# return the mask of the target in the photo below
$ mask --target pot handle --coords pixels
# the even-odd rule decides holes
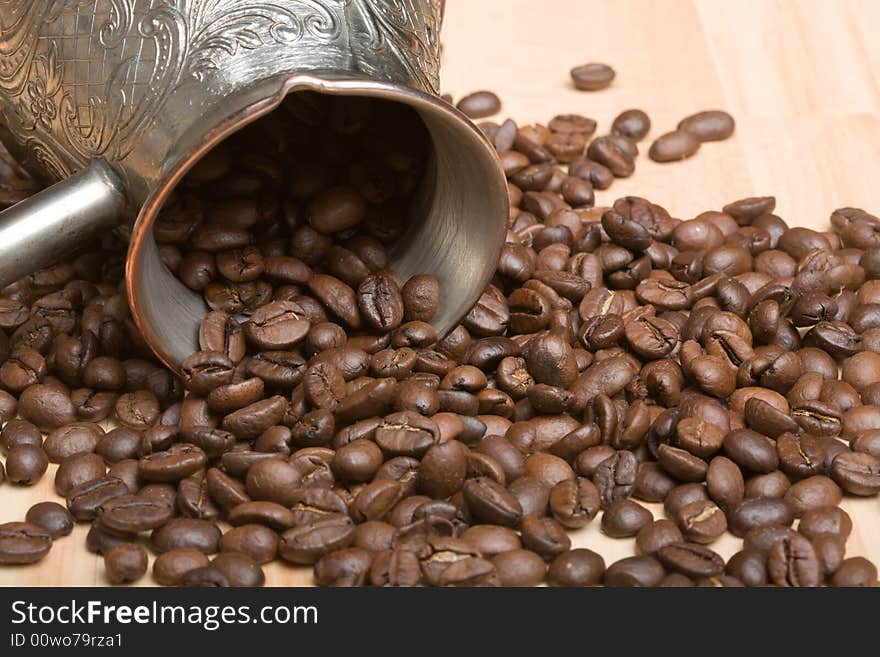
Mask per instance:
[[[38,269],[54,263],[95,237],[99,230],[108,230],[118,225],[124,209],[126,200],[119,178],[104,160],[93,160],[89,166],[74,175],[51,186],[0,213],[0,289]]]

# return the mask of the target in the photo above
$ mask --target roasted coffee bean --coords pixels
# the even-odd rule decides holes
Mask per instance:
[[[121,543],[110,548],[104,552],[105,573],[110,583],[115,585],[137,581],[146,573],[148,562],[146,550],[141,545],[134,543]]]
[[[678,129],[688,132],[701,142],[723,140],[728,138],[734,133],[735,123],[733,117],[726,112],[718,110],[707,110],[688,116],[677,125]]]
[[[794,483],[785,494],[784,499],[792,509],[795,517],[801,517],[809,510],[836,506],[842,501],[842,491],[836,483],[825,475],[816,475]]]
[[[543,581],[547,571],[547,567],[543,559],[536,553],[529,550],[516,549],[500,553],[490,559],[494,567],[501,586],[535,586]]]
[[[170,550],[159,555],[153,563],[153,576],[160,585],[167,586],[176,586],[180,584],[183,577],[191,571],[207,567],[209,561],[207,556],[198,550],[191,548],[179,548]]]
[[[639,141],[645,137],[650,130],[651,124],[650,118],[644,111],[637,109],[631,109],[623,112],[614,119],[611,130],[613,134],[618,134],[634,141]]]
[[[723,444],[724,454],[742,468],[752,472],[761,473],[767,473],[777,468],[779,461],[774,444],[769,438],[751,430],[739,429],[729,432],[724,439]]]
[[[604,509],[614,501],[629,496],[633,489],[638,469],[638,462],[632,451],[620,450],[604,460],[597,467],[593,480],[599,491],[601,502]]]
[[[830,579],[830,585],[837,587],[872,587],[877,586],[877,567],[865,558],[861,557],[852,557],[844,560]]]
[[[811,540],[823,534],[832,534],[840,537],[844,540],[848,538],[852,530],[852,521],[845,511],[836,507],[807,510],[803,515],[798,525],[798,531]]]
[[[619,538],[635,536],[641,529],[649,525],[654,520],[651,512],[634,501],[627,499],[619,499],[607,506],[602,514],[601,527],[603,533],[614,538]]]
[[[207,555],[218,551],[221,533],[218,527],[210,521],[190,518],[173,518],[151,533],[151,544],[156,551],[161,553],[180,548],[191,548],[199,550]]]
[[[556,484],[550,491],[549,501],[551,514],[559,523],[568,528],[574,528],[583,527],[597,515],[601,505],[599,489],[588,479],[580,476],[577,480],[567,479]],[[628,518],[636,514],[626,513],[630,509],[624,509],[624,513]]]
[[[48,531],[42,527],[28,522],[7,522],[0,525],[0,564],[18,565],[35,563],[47,555],[52,545],[52,537]]]
[[[493,115],[499,112],[501,108],[501,102],[497,95],[490,91],[477,91],[463,97],[457,104],[458,109],[472,119],[481,118]]]
[[[79,453],[66,458],[60,463],[55,475],[55,490],[62,497],[67,495],[72,489],[81,484],[104,476],[106,470],[103,459],[96,454],[88,453]]]
[[[724,571],[725,564],[723,558],[712,550],[701,545],[691,543],[681,542],[667,545],[658,549],[655,556],[668,570],[692,577],[711,577],[719,575]]]
[[[767,568],[771,581],[778,586],[787,587],[803,587],[818,586],[821,581],[821,567],[813,547],[807,539],[797,534],[778,539],[770,548],[767,559]]]
[[[664,567],[657,559],[651,556],[635,556],[622,559],[611,564],[605,571],[604,585],[614,587],[649,587],[658,586],[666,574]]]
[[[30,507],[25,517],[26,522],[40,527],[49,532],[53,540],[70,534],[73,529],[74,521],[70,513],[66,508],[55,502],[50,502],[40,502]]]
[[[580,90],[591,91],[600,90],[605,88],[610,85],[615,76],[615,71],[608,65],[601,63],[588,63],[571,69],[570,74],[575,87]]]
[[[662,547],[676,543],[682,543],[684,539],[680,531],[673,521],[666,519],[656,520],[656,521],[641,528],[637,534],[636,539],[636,549],[639,554],[646,555],[653,555]]]
[[[639,464],[637,473],[632,492],[633,497],[648,502],[661,502],[672,489],[676,486],[677,482],[664,471],[657,463],[649,462],[644,462]]]
[[[202,449],[192,444],[178,443],[163,451],[153,453],[143,457],[139,461],[138,473],[144,481],[165,483],[178,481],[193,474],[204,467],[206,463],[206,454]]]
[[[838,485],[847,493],[855,495],[874,495],[880,492],[880,458],[867,453],[853,452],[842,452],[831,463],[831,476]]]
[[[745,499],[729,511],[729,527],[731,532],[738,536],[744,536],[752,530],[757,528],[771,526],[780,526],[785,527],[790,526],[794,518],[793,509],[784,498],[758,497]]]
[[[38,482],[48,468],[49,460],[43,448],[28,444],[22,444],[12,448],[7,455],[5,466],[5,475],[10,482],[23,485],[32,485]]]
[[[768,579],[766,561],[767,563],[766,555],[756,551],[748,550],[743,550],[733,555],[728,561],[725,570],[726,573],[735,577],[741,581],[746,587],[761,587],[767,584]]]
[[[633,156],[622,147],[620,143],[611,137],[605,136],[594,139],[590,144],[587,150],[587,155],[589,159],[607,168],[614,177],[627,177],[633,174],[635,167]]]
[[[700,141],[692,132],[679,129],[660,136],[652,143],[649,152],[649,157],[656,162],[670,162],[685,159],[692,156],[699,150]]]
[[[710,462],[706,477],[707,489],[710,497],[723,509],[732,508],[744,498],[745,486],[742,474],[734,462],[724,456],[717,456]]]
[[[43,444],[43,448],[51,462],[59,463],[65,459],[77,454],[89,453],[94,452],[100,438],[104,434],[103,430],[99,425],[90,423],[73,423],[59,428],[49,434]]]
[[[293,563],[302,564],[313,564],[326,554],[347,547],[353,538],[354,526],[351,520],[346,516],[336,515],[285,531],[281,536],[279,546],[279,555],[284,559]]]
[[[553,559],[547,573],[548,584],[559,586],[594,586],[601,583],[606,570],[604,559],[597,553],[585,548],[565,551]]]
[[[728,524],[724,512],[713,502],[706,500],[698,500],[689,503],[680,508],[674,515],[674,519],[686,540],[701,544],[708,544],[720,537],[726,531]]]
[[[484,522],[508,526],[517,526],[522,518],[522,508],[518,500],[508,491],[494,481],[485,477],[466,480],[462,488],[465,502],[470,512],[478,519]]]

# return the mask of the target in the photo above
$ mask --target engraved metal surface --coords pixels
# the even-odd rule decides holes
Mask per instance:
[[[282,71],[342,70],[415,88],[436,95],[438,87],[441,0],[0,0],[0,118],[16,141],[17,156],[52,179],[63,179],[98,157],[125,168],[130,157],[134,160],[148,130],[166,134],[169,146],[184,128],[188,117],[165,111],[175,96],[186,93],[189,107],[209,106],[236,89]]]

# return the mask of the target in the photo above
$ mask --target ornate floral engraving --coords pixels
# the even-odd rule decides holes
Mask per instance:
[[[378,2],[370,0],[346,0],[360,9],[365,19],[364,26],[367,32],[362,35],[363,43],[369,50],[386,53],[394,57],[413,79],[419,81],[423,87],[439,94],[440,41],[439,35],[442,7],[440,0],[387,0]],[[367,73],[374,74],[375,59],[360,61]]]
[[[355,70],[387,79],[405,74],[409,83],[428,91],[438,90],[440,0],[0,0],[0,118],[43,168],[62,178],[98,156],[120,163],[138,147],[148,128],[159,120],[166,100],[184,85],[196,91],[207,79],[257,49],[295,47],[300,43],[333,45],[337,52],[349,53]],[[359,16],[357,34],[346,22],[352,10]]]

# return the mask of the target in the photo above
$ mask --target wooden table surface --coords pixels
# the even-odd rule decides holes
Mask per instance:
[[[494,89],[503,100],[502,118],[509,116],[521,124],[547,121],[556,113],[577,112],[599,120],[599,131],[607,131],[616,113],[635,106],[649,113],[654,126],[641,151],[646,151],[651,138],[673,128],[682,117],[701,109],[720,108],[736,117],[737,129],[732,140],[704,145],[698,155],[682,163],[659,165],[640,154],[635,175],[597,194],[597,204],[609,203],[621,195],[638,194],[665,206],[675,217],[687,218],[745,196],[775,194],[778,214],[791,224],[826,229],[831,211],[847,204],[880,213],[880,52],[872,26],[880,25],[880,3],[875,0],[614,0],[448,0],[444,30],[443,90],[457,97],[478,89]],[[77,526],[72,536],[57,541],[46,560],[30,567],[0,567],[0,585],[106,585],[102,560],[84,550],[86,526]],[[853,516],[855,528],[848,544],[848,555],[863,555],[880,564],[880,500],[847,498],[842,506]],[[30,504],[55,497],[52,488],[54,465],[38,485],[28,489],[5,484],[0,489],[0,521],[21,520]],[[618,71],[614,83],[606,90],[591,93],[574,91],[567,73],[572,66],[591,61],[607,62]],[[614,540],[600,534],[598,520],[573,535],[574,544],[599,551],[608,563],[634,553],[634,539]],[[269,585],[303,585],[311,582],[311,570],[275,563],[266,568]],[[728,534],[711,546],[726,557],[739,549],[741,541]],[[657,517],[663,511],[651,504]]]

